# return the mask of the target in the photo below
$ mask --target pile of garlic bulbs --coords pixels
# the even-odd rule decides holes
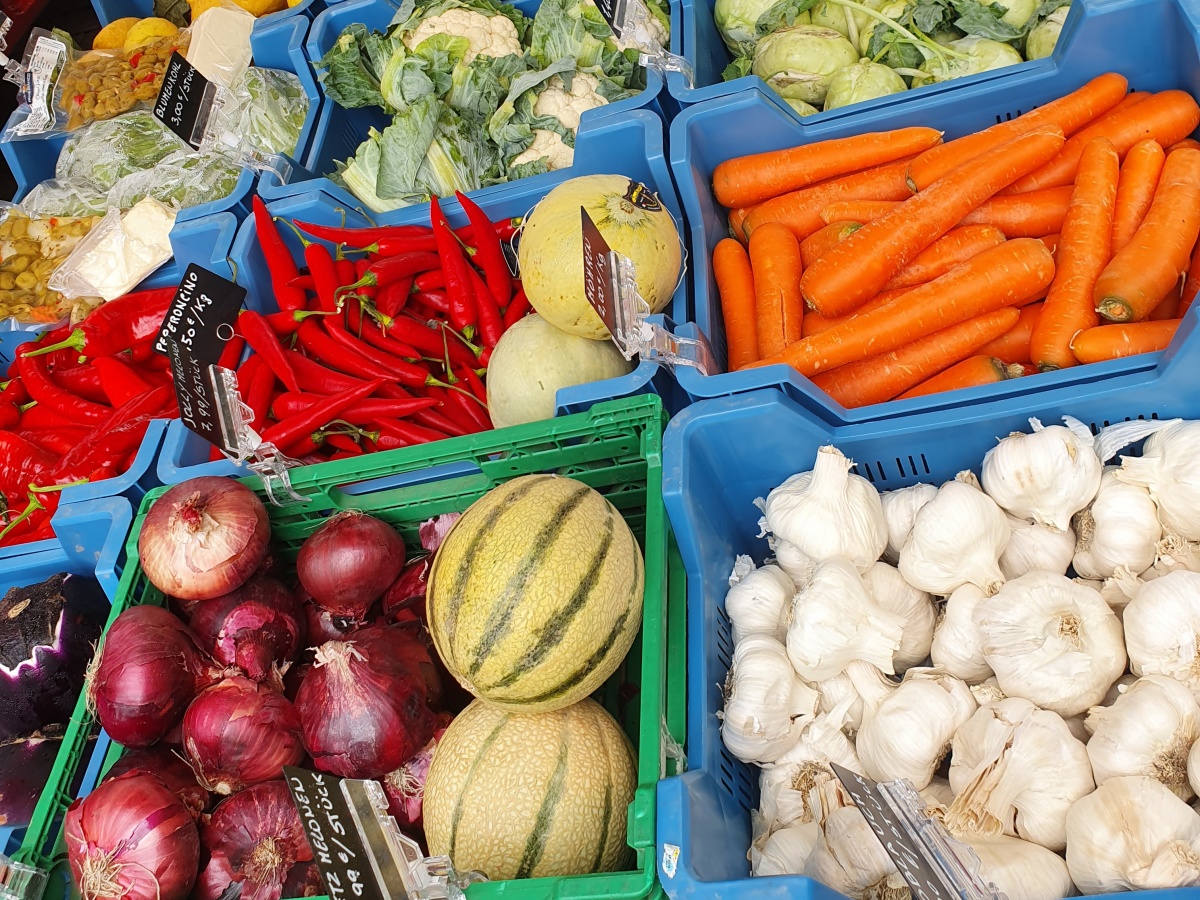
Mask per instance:
[[[761,567],[739,556],[725,602],[735,644],[721,721],[723,741],[735,757],[762,767],[750,858],[753,875],[805,874],[855,899],[908,900],[906,884],[829,767],[834,762],[879,782],[907,779],[950,833],[976,853],[983,877],[1013,900],[1056,900],[1071,895],[1200,885],[1200,787],[1200,421],[1120,423],[1096,437],[1069,416],[1064,423],[1008,436],[987,453],[977,475],[967,470],[941,486],[923,484],[880,494],[833,445],[819,448],[812,470],[794,475],[757,502],[773,558]],[[1117,449],[1149,434],[1141,455],[1104,466]]]

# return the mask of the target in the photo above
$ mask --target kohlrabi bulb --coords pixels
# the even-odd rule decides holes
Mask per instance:
[[[716,26],[729,50],[736,55],[745,43],[753,46],[757,38],[756,31],[756,24],[759,17],[774,5],[773,0],[716,0],[713,10],[713,16]],[[796,19],[796,24],[806,24],[810,18],[807,12],[802,14]]]
[[[1025,55],[1027,60],[1034,60],[1048,57],[1053,53],[1070,9],[1068,5],[1058,9],[1032,29],[1027,37]]]
[[[835,73],[831,79],[824,106],[825,111],[901,92],[907,89],[902,78],[890,67],[864,59]]]
[[[1021,55],[1011,45],[972,35],[952,42],[949,48],[968,55],[964,57],[929,58],[920,67],[921,71],[927,73],[927,77],[913,79],[913,87],[932,82],[941,82],[982,72],[1005,67],[1023,62]]]
[[[786,99],[797,99],[818,106],[824,103],[831,79],[837,71],[858,61],[858,53],[846,38],[837,31],[810,25],[799,25],[781,29],[761,39],[757,44],[752,71],[766,81],[772,89]]]

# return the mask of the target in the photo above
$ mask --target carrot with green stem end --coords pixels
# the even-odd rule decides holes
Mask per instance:
[[[1030,352],[1030,341],[1033,330],[1040,319],[1045,303],[1033,303],[1019,309],[1020,318],[1013,328],[979,350],[982,355],[994,357],[1007,364],[1024,364],[1031,363]]]
[[[1163,149],[1155,140],[1145,140],[1137,143],[1130,149],[1121,165],[1114,210],[1111,254],[1114,255],[1130,241],[1149,209],[1165,162],[1166,155]]]
[[[798,243],[792,232],[782,225],[770,224],[756,230],[749,240],[749,254],[755,292],[756,326],[758,357],[774,356],[801,339],[803,307],[799,286],[803,268]]]
[[[884,132],[876,132],[835,139],[779,150],[739,157],[718,164],[713,173],[714,194],[720,204],[730,209],[752,205],[813,184],[823,180],[861,171],[921,152],[940,142],[941,132],[933,128],[911,127]]]
[[[1042,293],[1053,280],[1054,266],[1050,252],[1036,239],[1018,238],[983,251],[941,277],[905,293],[887,306],[858,316],[830,330],[801,340],[776,356],[758,361],[755,366],[787,363],[808,377],[867,357],[888,352],[950,326],[1006,306],[1016,306]]]
[[[1056,257],[1056,273],[1045,302],[1044,310],[1031,336],[1030,359],[1042,372],[1076,365],[1077,361],[1070,349],[1071,340],[1077,332],[1096,325],[1097,317],[1092,295],[1096,282],[1109,260],[1115,200],[1119,175],[1119,159],[1115,146],[1105,138],[1096,138],[1087,145],[1082,155],[1068,213],[1063,225]]]
[[[1006,236],[998,229],[988,225],[969,225],[954,228],[920,253],[884,285],[884,291],[908,288],[933,280],[980,252],[1004,242]]]
[[[946,328],[891,351],[862,360],[816,376],[812,379],[814,384],[848,409],[887,401],[975,353],[984,345],[1013,326],[1019,317],[1017,310],[1005,308],[993,311]]]
[[[826,252],[861,227],[861,223],[854,221],[833,221],[817,232],[800,242],[801,259],[805,268],[811,265]]]
[[[758,349],[754,278],[746,248],[733,238],[726,238],[719,242],[713,253],[713,271],[720,298],[725,329],[729,371],[735,371],[758,359]]]
[[[996,358],[981,353],[963,360],[901,394],[896,399],[901,400],[954,390],[996,383],[1015,377],[1020,377],[1024,374],[1021,366],[1016,364],[1007,364]]]
[[[806,312],[804,317],[803,332],[805,338],[831,329],[863,314],[882,308],[919,285],[914,285],[909,287],[882,291],[853,311],[838,317],[825,317],[811,310]]]
[[[1169,345],[1180,323],[1180,319],[1162,320],[1099,326],[1080,332],[1073,341],[1072,348],[1080,363],[1093,363],[1163,350]]]
[[[1008,184],[1038,166],[1061,149],[1064,142],[1061,133],[1037,132],[1017,137],[952,172],[886,215],[864,226],[834,248],[803,274],[801,285],[806,303],[824,315],[833,316],[848,312],[879,292],[892,277],[919,253],[959,223],[972,210]]]
[[[1190,255],[1200,233],[1200,150],[1182,149],[1168,155],[1150,209],[1131,241],[1111,259],[1096,282],[1093,295],[1094,307],[1105,320],[1120,322],[1138,321],[1146,317],[1188,268]]]

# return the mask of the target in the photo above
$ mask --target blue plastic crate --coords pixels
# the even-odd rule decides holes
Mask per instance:
[[[306,153],[319,118],[324,99],[304,52],[304,44],[310,25],[309,17],[279,13],[259,19],[250,37],[255,66],[284,70],[296,74],[309,101],[309,109],[298,139],[294,157],[301,158]],[[53,178],[59,155],[69,136],[63,132],[47,135],[36,135],[0,143],[0,148],[18,186],[13,202],[18,202],[41,182]],[[233,212],[241,219],[250,212],[250,199],[259,179],[258,173],[246,168],[241,174],[232,193],[225,197],[181,210],[178,217],[179,222],[200,219],[218,212]],[[113,7],[150,6],[150,2],[126,1],[120,4],[112,3]],[[123,12],[103,21],[137,13]],[[103,0],[95,0],[98,9]]]
[[[658,815],[660,877],[669,897],[736,899],[772,897],[833,898],[841,895],[800,876],[750,880],[746,852],[750,839],[750,812],[758,803],[758,768],[740,762],[724,749],[716,714],[722,707],[721,692],[733,649],[730,623],[723,606],[734,557],[746,553],[760,563],[769,552],[765,539],[757,538],[759,511],[752,503],[792,474],[811,469],[818,446],[831,443],[856,462],[855,470],[883,492],[921,482],[938,484],[968,467],[978,473],[983,456],[1004,434],[1028,430],[1031,415],[1050,425],[1071,414],[1096,431],[1110,423],[1134,419],[1200,418],[1200,386],[1195,377],[1195,354],[1167,352],[1160,370],[1121,375],[1088,387],[1068,386],[967,408],[841,426],[823,422],[781,391],[764,390],[698,402],[684,409],[669,425],[664,441],[664,497],[688,575],[688,773],[659,783]],[[1190,317],[1180,328],[1191,338],[1198,321]]]
[[[381,130],[391,123],[391,117],[379,108],[345,109],[329,99],[323,106],[308,155],[303,160],[303,169],[296,169],[291,185],[281,186],[270,172],[263,177],[260,192],[268,200],[315,187],[332,195],[349,208],[361,208],[361,202],[326,176],[335,170],[335,163],[352,158],[372,127]],[[343,30],[350,24],[360,23],[373,30],[385,30],[400,4],[391,0],[349,0],[331,6],[314,19],[306,47],[307,57],[314,66],[334,44]],[[606,120],[634,110],[649,109],[661,116],[665,111],[661,104],[663,81],[655,71],[647,71],[647,87],[637,96],[583,113],[577,138],[575,164],[567,173],[574,174],[586,169],[588,159],[580,157],[595,132],[602,131]],[[520,183],[530,182],[543,194],[561,179],[561,173],[553,172],[525,179]],[[541,0],[516,0],[513,5],[531,18],[536,12]],[[403,211],[370,215],[381,225],[404,221]],[[481,201],[494,192],[506,190],[507,184],[472,192],[473,199]],[[601,137],[605,144],[601,154],[611,152],[614,146]]]
[[[680,221],[679,206],[661,154],[661,122],[645,110],[630,112],[626,118],[606,124],[603,133],[611,136],[607,155],[588,153],[571,171],[550,173],[551,183],[531,178],[508,185],[506,190],[480,196],[480,205],[493,219],[526,215],[550,187],[576,174],[615,173],[630,176],[657,191],[665,207]],[[559,414],[584,411],[596,402],[651,392],[661,394],[668,409],[674,412],[681,399],[674,379],[666,369],[644,361],[630,375],[559,390],[557,401]],[[201,475],[241,475],[245,472],[227,460],[210,461],[210,445],[178,421],[170,423],[158,464],[158,476],[163,484],[172,484]],[[265,262],[257,242],[253,216],[241,224],[231,255],[239,283],[247,288],[246,306],[267,313],[278,311]],[[267,206],[274,217],[340,225],[344,217],[349,226],[367,225],[367,218],[328,195],[317,190],[272,201]],[[428,203],[398,211],[395,223],[428,223]],[[441,206],[454,227],[467,223],[458,201],[450,197]],[[675,292],[670,310],[687,310],[686,276]],[[303,266],[301,244],[286,226],[280,231],[293,253]],[[669,328],[671,321],[664,316],[657,319]]]
[[[1135,46],[1144,34],[1157,45],[1153,55],[1148,46],[1144,58],[1128,57],[1123,65],[1108,45],[1090,45],[1087,66],[1081,62],[1067,71],[1049,64],[1015,72],[1012,76],[951,93],[914,95],[909,102],[889,108],[864,108],[854,116],[838,119],[812,117],[803,124],[760,91],[748,91],[689,107],[671,123],[671,165],[691,231],[690,253],[696,317],[678,333],[693,336],[697,327],[711,339],[723,367],[725,359],[725,337],[719,297],[712,275],[711,250],[728,234],[727,212],[712,196],[712,172],[720,162],[739,156],[867,132],[921,125],[943,129],[946,141],[1009,119],[1070,91],[1110,69],[1127,74],[1133,89],[1151,91],[1180,87],[1200,96],[1200,11],[1182,0],[1128,0],[1089,8],[1088,22],[1106,21],[1130,34]],[[1118,374],[1154,368],[1162,355],[1148,354],[1121,360],[1066,369],[950,393],[847,410],[789,367],[782,365],[704,377],[693,371],[680,371],[679,385],[693,400],[728,395],[775,385],[830,422],[854,422],[930,409],[954,407],[1069,384],[1087,384]]]
[[[153,0],[92,0],[92,6],[102,26],[117,19],[127,17],[136,17],[141,18],[153,16]],[[258,19],[255,26],[256,30],[272,25],[284,19],[300,15],[312,19],[330,3],[338,0],[301,0],[301,2],[284,10],[264,16]]]

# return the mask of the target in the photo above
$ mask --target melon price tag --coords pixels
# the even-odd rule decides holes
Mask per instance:
[[[612,251],[586,209],[581,206],[584,295],[606,326],[614,343],[628,361],[639,355],[643,360],[662,363],[673,369],[680,365],[692,367],[704,374],[717,371],[711,347],[703,335],[698,339],[677,337],[661,326],[648,320],[650,308],[638,290],[634,263],[627,257]]]
[[[979,861],[970,847],[950,837],[940,823],[925,814],[925,803],[909,782],[903,780],[884,783],[876,783],[835,763],[830,763],[832,768],[907,883],[915,900],[1007,900],[1007,896],[981,877]]]

